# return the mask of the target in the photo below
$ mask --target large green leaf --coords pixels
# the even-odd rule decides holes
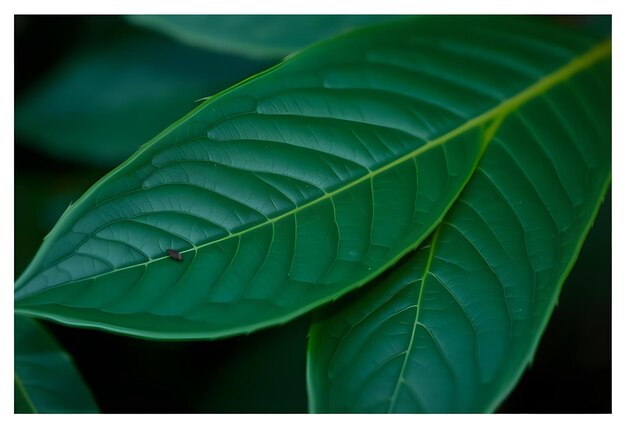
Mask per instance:
[[[309,397],[312,412],[491,412],[511,390],[533,355],[559,294],[562,283],[574,263],[606,191],[610,179],[611,159],[611,60],[605,57],[599,62],[588,62],[575,74],[561,80],[537,97],[506,117],[490,143],[474,175],[431,238],[387,275],[349,298],[312,328],[308,364]]]
[[[48,332],[34,320],[16,315],[14,319],[15,325],[15,352],[14,405],[15,413],[98,413],[98,408],[88,388],[73,364],[71,358],[60,346]]]
[[[16,102],[15,130],[21,142],[55,157],[99,166],[114,167],[126,159],[146,141],[193,108],[199,98],[210,96],[247,77],[268,67],[270,63],[249,60],[215,53],[178,44],[165,37],[134,29],[119,28],[111,20],[110,29],[121,33],[112,37],[107,28],[94,32],[55,69]]]
[[[154,29],[192,46],[229,53],[244,55],[253,58],[281,58],[312,43],[335,35],[348,30],[368,24],[391,20],[398,17],[391,15],[134,15],[127,17],[131,22]]]
[[[162,338],[215,337],[240,333],[287,320],[335,298],[377,276],[411,250],[434,229],[470,177],[501,120],[524,103],[543,95],[548,89],[609,55],[610,46],[534,19],[475,17],[433,17],[385,24],[349,33],[305,50],[276,67],[215,96],[165,131],[89,190],[59,221],[15,287],[16,311],[78,325],[93,326],[130,334]],[[182,262],[167,255],[170,248],[181,252]]]

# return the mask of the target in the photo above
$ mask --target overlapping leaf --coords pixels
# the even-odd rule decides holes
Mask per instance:
[[[98,408],[91,393],[79,373],[74,366],[70,357],[48,333],[35,321],[18,315],[15,319],[15,348],[14,409],[15,413],[98,413]]]
[[[91,43],[72,51],[60,65],[28,91],[16,104],[15,129],[20,141],[57,158],[112,168],[124,161],[147,140],[194,107],[198,99],[215,94],[240,80],[268,67],[272,63],[250,60],[208,52],[179,44],[159,35],[151,35],[142,31],[113,27],[120,35],[101,34],[104,30],[90,36]]]
[[[355,31],[296,54],[282,64],[212,98],[158,136],[91,189],[61,219],[16,285],[16,310],[65,322],[151,337],[172,338],[225,336],[283,322],[365,283],[395,263],[433,230],[469,179],[503,117],[608,54],[607,45],[595,46],[595,40],[535,20],[522,18],[438,17],[425,20],[413,19]],[[182,262],[168,256],[169,248],[181,252]]]
[[[611,77],[609,57],[585,65],[506,117],[490,143],[474,175],[431,238],[387,276],[356,295],[352,295],[326,319],[313,327],[309,352],[310,410],[320,412],[490,412],[510,391],[534,353],[565,278],[575,261],[611,178]]]

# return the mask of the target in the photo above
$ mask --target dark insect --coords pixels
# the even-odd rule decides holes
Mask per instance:
[[[175,260],[182,261],[183,259],[183,255],[178,251],[171,249],[167,249],[167,253],[171,258]]]

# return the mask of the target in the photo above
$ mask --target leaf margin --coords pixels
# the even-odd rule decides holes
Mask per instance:
[[[490,124],[486,130],[481,154],[475,159],[473,169],[475,169],[489,141],[506,115],[535,95],[561,79],[565,79],[587,64],[611,52],[611,41],[607,40],[599,44],[548,75],[492,108],[472,118],[458,127],[428,142],[419,148],[374,171],[380,173],[426,150],[449,141],[458,135],[482,125]],[[15,312],[81,327],[95,328],[144,338],[177,340],[228,337],[233,335],[249,333],[258,329],[286,322],[313,309],[336,299],[350,291],[360,287],[382,273],[412,250],[436,228],[471,177],[471,173],[465,180],[463,185],[434,224],[428,229],[420,239],[411,246],[400,251],[396,257],[367,277],[347,288],[279,317],[245,327],[210,335],[199,336],[193,333],[172,335],[167,334],[155,334],[130,328],[112,327],[105,323],[78,320],[74,318],[44,313],[34,310],[16,307]],[[78,212],[76,209],[105,182],[125,170],[132,162],[174,130],[183,122],[191,118],[207,105],[255,79],[270,73],[287,63],[283,62],[252,76],[208,99],[146,143],[126,161],[100,179],[66,211],[44,241],[33,261],[17,280],[15,286],[17,292],[28,272],[35,269],[35,261],[39,255],[44,253],[54,237],[60,233],[63,224],[71,222],[73,214]],[[320,202],[320,197],[268,221],[257,224],[237,233],[241,234],[294,213],[308,206]],[[302,51],[292,54],[287,58],[295,58],[300,53],[337,39],[340,36],[316,43]],[[338,193],[368,178],[368,174],[333,192]],[[382,23],[355,30],[351,33],[368,30],[374,27],[389,25],[389,23]],[[189,252],[217,242],[213,241],[181,252]],[[169,258],[165,256],[159,258],[151,259],[148,263]],[[119,271],[119,269],[102,275]]]
[[[565,281],[576,263],[579,257],[587,237],[592,228],[611,185],[612,177],[612,166],[609,161],[608,170],[600,175],[605,177],[598,189],[597,197],[589,204],[590,208],[589,218],[581,227],[581,232],[572,251],[571,255],[561,274],[554,283],[554,291],[549,300],[548,309],[541,317],[532,341],[524,354],[523,363],[517,367],[515,375],[509,378],[509,382],[500,385],[499,394],[494,396],[486,409],[486,413],[493,413],[502,402],[513,390],[532,361],[554,311],[558,304],[558,299]],[[608,38],[595,43],[591,49],[576,57],[564,66],[548,76],[539,80],[536,86],[546,87],[546,92],[556,85],[564,83],[575,74],[586,70],[605,61],[610,61],[612,56],[612,39]],[[326,307],[320,309],[316,314],[309,332],[309,340],[307,348],[307,393],[309,405],[309,413],[329,413],[329,410],[319,410],[320,405],[315,395],[315,376],[311,361],[314,354],[314,348],[318,346],[320,341],[322,326],[328,311],[331,315],[336,311],[341,311],[341,307],[337,308],[330,308]],[[429,237],[428,261],[424,272],[424,276],[429,272],[432,256],[435,251],[439,232],[443,225],[439,224]],[[500,123],[505,120],[507,116],[516,111],[512,109],[499,119]],[[500,124],[494,126],[493,130],[495,135]],[[419,293],[420,301],[423,290],[422,286]],[[520,102],[519,106],[532,99]],[[422,248],[420,243],[416,250]],[[419,314],[419,300],[417,313]],[[370,287],[369,283],[364,287]],[[370,284],[374,287],[378,284]]]

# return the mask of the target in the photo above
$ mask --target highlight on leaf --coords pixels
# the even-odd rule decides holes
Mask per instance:
[[[285,31],[281,36],[258,41],[228,29],[228,19],[209,31],[205,24],[220,17],[133,17],[127,22],[155,29],[173,38],[165,44],[182,56],[179,43],[217,50],[216,30],[225,34],[221,49],[243,56],[270,58],[289,53],[282,62],[202,100],[193,110],[152,138],[66,209],[14,286],[16,321],[32,317],[146,339],[172,340],[219,339],[280,325],[314,311],[306,358],[309,411],[327,413],[469,413],[494,411],[512,389],[534,355],[565,280],[574,265],[611,182],[611,40],[546,18],[506,16],[332,17],[310,22],[315,30],[302,39],[302,17],[239,17],[231,22],[272,23]],[[21,377],[15,376],[16,402],[26,409],[36,407]],[[116,68],[118,49],[106,50],[107,65]],[[137,46],[155,46],[148,38],[137,38]],[[76,138],[83,154],[91,149]],[[113,105],[114,117],[127,114]],[[181,73],[168,67],[167,76]]]

